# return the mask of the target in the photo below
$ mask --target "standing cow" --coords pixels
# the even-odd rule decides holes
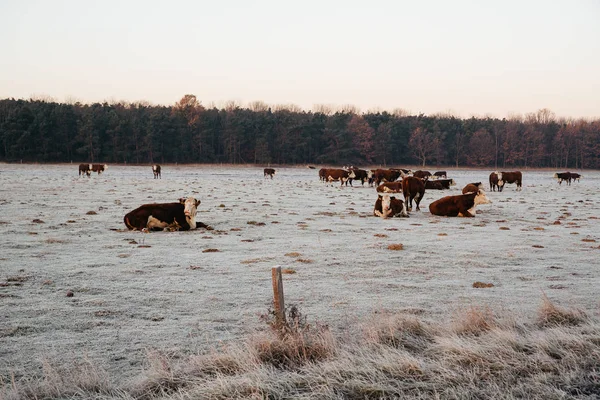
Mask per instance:
[[[269,175],[272,180],[276,172],[275,169],[271,168],[264,168],[264,176],[265,178]]]
[[[91,176],[92,168],[92,164],[79,164],[79,176],[83,176],[87,175],[89,177]]]
[[[496,191],[496,189],[500,192],[502,191],[504,184],[503,180],[502,179],[502,173],[496,171],[491,173],[489,177],[490,191]]]
[[[413,210],[412,209],[412,203],[414,199],[417,211],[420,211],[419,205],[424,196],[425,190],[425,184],[422,179],[412,176],[408,176],[403,178],[402,183],[402,188],[404,197],[409,211]]]
[[[515,189],[518,191],[522,190],[522,172],[520,171],[515,171],[513,172],[501,172],[501,178],[503,182],[503,187],[506,183],[513,184],[511,183],[516,183],[517,188]]]
[[[91,168],[93,172],[97,172],[98,176],[108,168],[108,165],[104,164],[92,164],[92,168]]]
[[[155,164],[152,166],[153,176],[154,174],[154,179],[161,179],[161,166],[157,164]]]

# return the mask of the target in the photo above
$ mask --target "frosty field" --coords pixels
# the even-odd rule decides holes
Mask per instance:
[[[447,195],[456,194],[469,182],[486,181],[491,170],[446,170],[458,184],[448,191],[426,191],[420,212],[412,211],[410,218],[383,220],[372,215],[377,193],[369,186],[342,187],[320,183],[316,170],[304,168],[278,168],[274,179],[263,179],[262,168],[222,166],[164,166],[161,180],[154,180],[150,166],[110,166],[104,174],[78,178],[76,165],[0,165],[0,379],[39,373],[44,362],[65,363],[85,357],[101,365],[122,380],[139,374],[147,351],[155,349],[177,355],[203,352],[224,342],[239,339],[265,327],[259,316],[266,313],[272,298],[271,268],[278,264],[296,273],[284,274],[286,304],[296,304],[308,317],[341,331],[378,311],[405,311],[440,321],[460,309],[474,305],[521,314],[535,312],[544,294],[560,305],[578,308],[596,317],[600,316],[600,262],[600,171],[583,171],[581,182],[558,185],[551,171],[523,171],[523,191],[508,183],[503,192],[487,192],[493,204],[478,207],[476,218],[444,218],[432,216],[427,210],[430,202]],[[145,203],[172,202],[189,195],[201,200],[197,220],[212,226],[213,230],[141,233],[124,230],[123,214]],[[492,287],[475,289],[474,282],[491,283]],[[402,243],[403,250],[389,250],[388,245]]]

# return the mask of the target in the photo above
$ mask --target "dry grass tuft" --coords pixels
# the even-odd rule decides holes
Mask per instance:
[[[286,253],[285,256],[290,257],[299,257],[301,254],[298,252],[289,252],[291,253]]]
[[[486,283],[477,281],[472,284],[473,289],[474,288],[487,288],[494,287],[494,284],[490,283]]]
[[[282,274],[295,274],[298,272],[295,269],[291,268],[285,268],[283,269],[282,270]]]
[[[542,304],[538,311],[538,325],[543,327],[560,325],[575,326],[584,322],[587,318],[586,314],[579,310],[567,309],[559,307],[552,303],[544,293],[542,300]]]
[[[491,329],[497,325],[496,319],[491,310],[487,307],[480,308],[478,307],[472,306],[460,313],[456,313],[453,323],[453,329],[456,333],[464,335],[479,335]]]
[[[403,244],[399,243],[397,244],[391,244],[387,246],[387,249],[390,250],[398,251],[399,250],[403,250]]]

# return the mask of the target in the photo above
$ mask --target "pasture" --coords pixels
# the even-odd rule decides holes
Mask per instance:
[[[39,375],[46,362],[64,364],[85,358],[100,366],[121,382],[140,374],[149,351],[157,350],[177,357],[202,353],[266,328],[260,316],[266,314],[272,299],[271,268],[278,264],[288,270],[283,282],[287,304],[296,304],[308,318],[328,325],[333,332],[344,332],[375,313],[402,312],[440,321],[469,306],[486,306],[518,316],[535,314],[544,295],[559,305],[580,309],[597,318],[600,314],[598,258],[600,254],[600,171],[584,171],[580,182],[558,185],[551,171],[523,171],[523,191],[508,183],[502,192],[489,192],[487,180],[490,170],[446,170],[458,185],[444,191],[426,190],[420,212],[412,211],[409,218],[381,219],[373,216],[376,189],[354,182],[354,188],[321,183],[315,170],[303,168],[278,168],[273,180],[263,178],[263,167],[203,166],[163,166],[162,179],[154,181],[151,166],[111,166],[102,174],[79,178],[76,165],[26,165],[0,164],[0,376],[4,382],[23,376]],[[212,230],[143,233],[124,230],[123,214],[145,203],[172,202],[189,195],[201,200],[197,220],[212,226]],[[493,204],[478,206],[476,218],[445,218],[429,215],[428,204],[441,197],[459,193],[464,184],[481,180]],[[476,281],[489,285],[474,288]]]

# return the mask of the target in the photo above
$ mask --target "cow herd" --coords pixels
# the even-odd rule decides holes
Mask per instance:
[[[373,214],[384,219],[395,217],[408,217],[413,208],[413,201],[416,211],[420,211],[420,204],[425,195],[426,190],[446,190],[456,185],[455,179],[448,178],[447,171],[438,171],[433,174],[424,170],[413,171],[399,168],[365,170],[351,166],[342,168],[321,168],[317,174],[322,182],[331,183],[338,180],[342,186],[353,186],[353,181],[360,181],[363,187],[366,181],[370,187],[375,187],[377,194]],[[157,230],[166,231],[193,230],[199,227],[209,228],[209,226],[196,221],[197,208],[201,201],[189,196],[173,203],[161,203],[145,204],[126,214],[123,220],[128,229],[148,232]],[[452,217],[474,217],[476,205],[492,203],[484,191],[482,182],[474,182],[466,185],[462,190],[462,194],[442,197],[429,204],[429,210],[432,215]],[[506,184],[516,184],[516,191],[522,190],[522,171],[503,172],[495,171],[489,174],[490,191],[501,192]],[[79,164],[79,176],[91,176],[91,172],[103,173],[109,166],[105,164]],[[553,174],[560,185],[565,180],[569,186],[572,181],[582,178],[579,173],[563,172]],[[154,179],[161,179],[161,166],[155,163],[152,167]],[[276,172],[274,168],[264,168],[263,177],[272,179]]]

